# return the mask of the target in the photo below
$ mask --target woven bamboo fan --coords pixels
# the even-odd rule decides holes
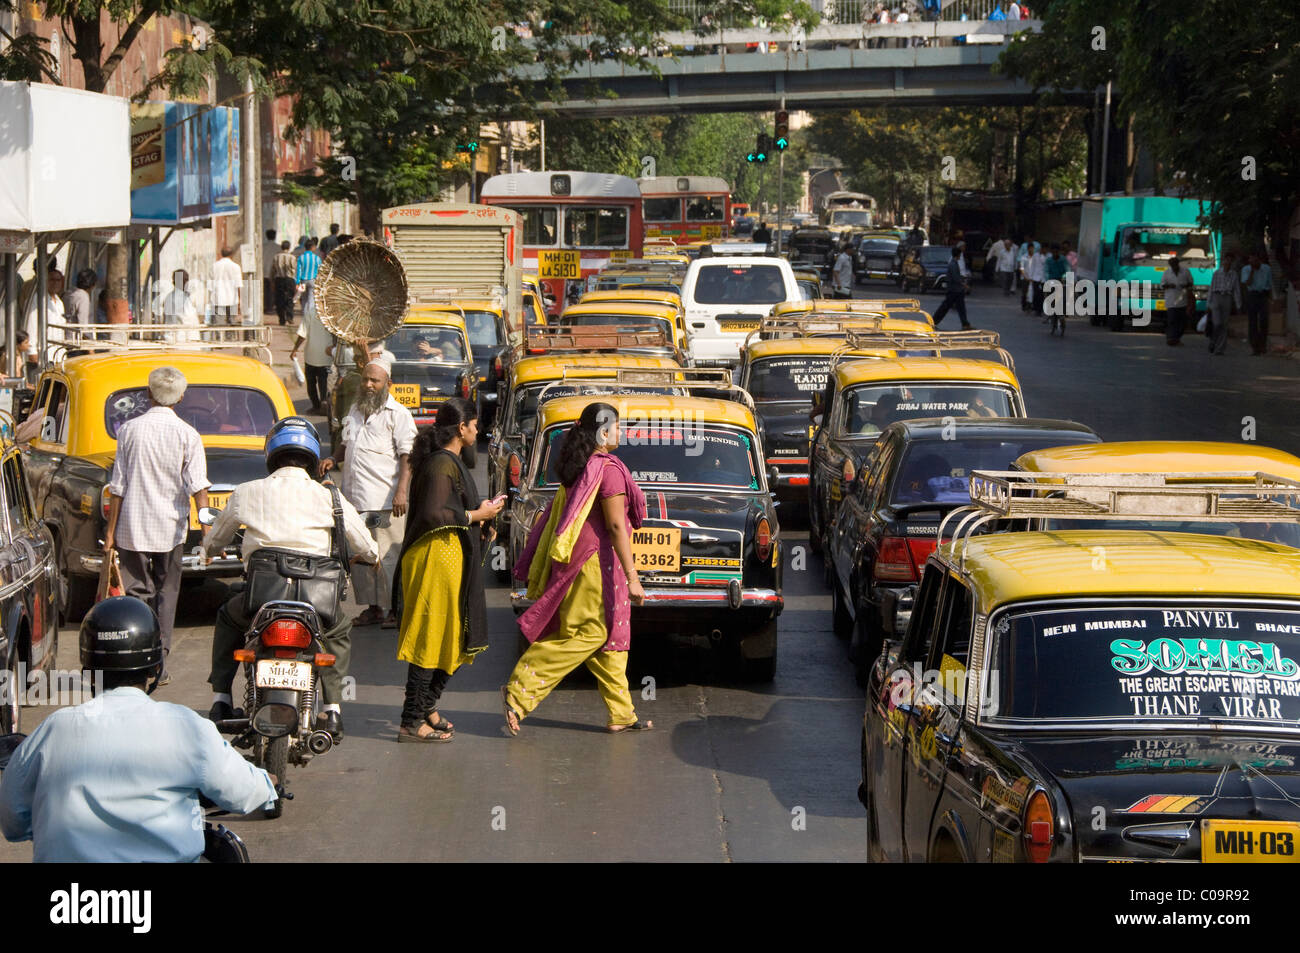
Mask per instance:
[[[364,346],[365,341],[388,338],[402,323],[408,310],[408,284],[402,264],[394,252],[382,243],[366,239],[355,239],[334,249],[320,266],[315,287],[317,313],[323,325],[333,333],[355,345]]]

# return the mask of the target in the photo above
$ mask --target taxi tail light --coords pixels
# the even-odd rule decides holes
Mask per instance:
[[[468,399],[470,396],[470,385],[468,377],[462,376],[460,383],[461,398]]]
[[[903,537],[890,536],[882,539],[879,555],[874,565],[874,578],[878,580],[903,581],[910,582],[917,580],[916,564],[913,557],[913,551],[909,545],[911,541]]]
[[[498,354],[494,360],[494,370],[495,376],[499,379],[503,377],[503,364],[501,356]]]
[[[101,512],[104,519],[107,520],[109,515],[111,495],[107,486],[101,488]]]
[[[914,567],[919,571],[925,564],[928,558],[937,548],[938,542],[937,537],[935,539],[919,538],[908,538],[908,544]]]
[[[757,522],[755,533],[755,543],[756,555],[759,562],[766,562],[771,553],[772,539],[770,525],[767,519],[763,517]]]
[[[272,622],[264,628],[260,634],[261,642],[268,647],[277,648],[305,648],[311,644],[311,634],[309,630],[303,623],[293,619],[279,619]]]
[[[512,454],[508,462],[508,477],[511,487],[516,488],[520,487],[522,465],[518,454]]]
[[[1039,789],[1030,797],[1025,810],[1022,835],[1027,856],[1031,863],[1045,863],[1049,860],[1054,836],[1054,819],[1052,809],[1046,792]]]

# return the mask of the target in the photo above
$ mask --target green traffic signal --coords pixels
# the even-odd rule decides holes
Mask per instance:
[[[781,136],[776,139],[776,146],[778,150],[783,151],[788,148],[789,142],[787,138],[783,136]]]
[[[472,141],[465,144],[459,144],[455,147],[457,152],[463,152],[473,154],[478,151],[479,145],[477,141]]]
[[[749,152],[746,157],[747,162],[752,163],[756,161],[756,154],[753,152]]]

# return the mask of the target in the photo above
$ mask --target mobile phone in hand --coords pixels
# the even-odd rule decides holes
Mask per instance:
[[[494,505],[504,501],[508,498],[506,493],[502,493],[495,497],[490,501]]]

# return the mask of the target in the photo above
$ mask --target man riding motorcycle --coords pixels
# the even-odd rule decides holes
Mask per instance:
[[[310,556],[330,557],[335,526],[334,503],[336,496],[342,512],[344,532],[353,561],[376,563],[378,548],[359,514],[347,500],[314,480],[321,458],[319,438],[313,424],[300,417],[288,417],[277,422],[266,435],[265,450],[269,477],[238,485],[202,544],[206,558],[221,550],[243,525],[242,557],[246,568],[250,557],[261,549],[287,550]],[[215,627],[209,682],[215,694],[209,717],[218,722],[236,717],[230,692],[238,666],[232,652],[243,647],[251,621],[243,592],[234,594],[219,610]],[[321,671],[322,706],[315,728],[329,732],[336,744],[343,739],[341,711],[342,685],[349,668],[351,619],[340,611],[337,623],[320,637],[326,651],[336,656],[336,664]]]
[[[275,779],[237,753],[210,722],[187,707],[150,700],[163,666],[162,638],[155,614],[139,599],[123,596],[102,600],[85,615],[80,628],[80,666],[102,680],[103,691],[86,703],[53,712],[14,752],[0,780],[0,829],[9,841],[33,840],[36,862],[196,862],[204,851],[205,839],[200,794],[227,811],[242,814],[275,803]]]

